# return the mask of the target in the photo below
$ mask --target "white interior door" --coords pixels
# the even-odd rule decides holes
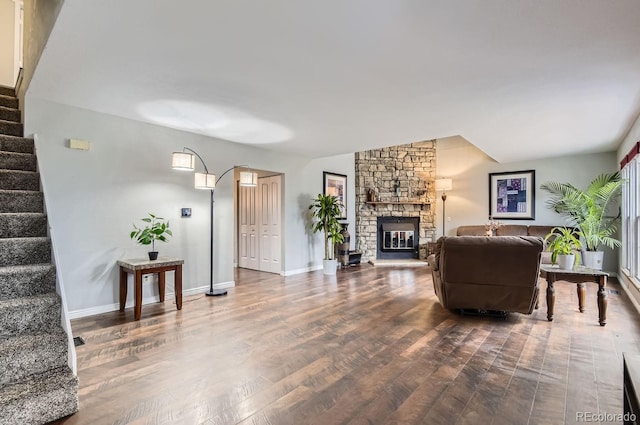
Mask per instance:
[[[238,267],[274,273],[282,272],[281,255],[281,218],[282,202],[281,183],[282,179],[280,175],[259,178],[257,187],[245,187],[239,186],[238,191]]]
[[[238,230],[239,234],[238,243],[238,266],[244,268],[259,270],[258,220],[257,199],[256,194],[257,192],[256,187],[251,187],[239,186],[238,191]]]
[[[260,262],[259,270],[267,272],[280,273],[282,268],[281,265],[281,176],[277,175],[258,179],[258,187],[259,207],[260,211],[259,218],[259,226],[260,242],[259,246]]]

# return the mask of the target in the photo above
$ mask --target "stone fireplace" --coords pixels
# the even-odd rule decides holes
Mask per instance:
[[[359,152],[355,154],[356,218],[355,233],[356,249],[362,253],[362,261],[396,258],[410,258],[427,259],[427,243],[435,240],[435,209],[431,205],[435,195],[434,185],[436,164],[436,142],[434,140]],[[385,249],[385,231],[388,243]]]

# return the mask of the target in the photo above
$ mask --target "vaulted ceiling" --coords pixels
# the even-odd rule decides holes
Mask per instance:
[[[614,150],[640,112],[640,1],[634,0],[330,0],[326,1],[274,0],[182,0],[66,0],[29,88],[29,95],[82,108],[184,130],[248,145],[318,157],[456,135],[463,137],[500,162]]]

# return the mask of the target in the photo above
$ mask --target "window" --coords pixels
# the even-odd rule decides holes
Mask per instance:
[[[640,146],[640,141],[621,164],[622,166],[621,174],[624,180],[622,196],[622,236],[623,244],[621,254],[621,267],[629,276],[635,278],[635,283],[640,285],[640,197],[639,193],[640,189],[640,157],[637,153]]]

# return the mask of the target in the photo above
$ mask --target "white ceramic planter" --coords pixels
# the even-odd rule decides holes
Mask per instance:
[[[582,251],[582,262],[585,267],[597,270],[602,270],[603,265],[603,261],[604,251]]]
[[[558,255],[557,256],[556,261],[560,269],[568,270],[572,270],[574,268],[575,260],[575,254],[564,255],[560,254]]]
[[[334,275],[336,274],[338,262],[336,258],[331,260],[323,260],[323,274],[328,275]]]

